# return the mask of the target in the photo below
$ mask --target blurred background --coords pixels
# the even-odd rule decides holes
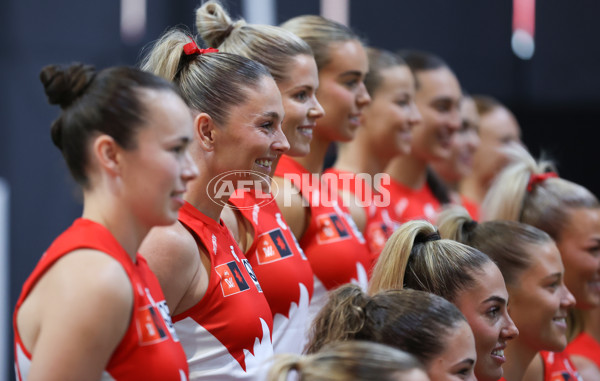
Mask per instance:
[[[524,142],[536,156],[543,152],[557,161],[560,176],[584,185],[599,196],[600,188],[596,157],[600,123],[600,45],[594,40],[600,36],[600,2],[592,0],[569,1],[559,0],[537,1],[535,12],[535,53],[529,61],[518,58],[511,48],[513,1],[449,0],[295,0],[222,0],[234,17],[244,16],[249,22],[280,23],[296,15],[321,13],[344,20],[372,45],[390,50],[419,49],[437,53],[454,69],[463,87],[472,94],[484,93],[496,97],[514,112],[522,128]],[[39,1],[29,0],[3,0],[0,21],[3,31],[0,35],[1,116],[0,139],[0,295],[0,378],[14,379],[12,360],[12,312],[22,285],[45,249],[81,212],[80,197],[59,152],[51,142],[48,128],[60,110],[47,104],[39,78],[41,67],[51,63],[85,62],[100,68],[119,64],[134,65],[139,61],[141,50],[170,26],[183,25],[194,31],[195,9],[202,0],[112,0],[108,1],[68,0]]]

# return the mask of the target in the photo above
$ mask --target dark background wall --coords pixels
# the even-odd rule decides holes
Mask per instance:
[[[414,48],[433,51],[445,58],[457,74],[464,87],[471,93],[485,93],[497,97],[513,110],[522,126],[524,141],[536,155],[545,150],[557,159],[561,176],[583,184],[599,195],[600,181],[597,177],[596,151],[600,112],[600,79],[600,46],[596,40],[600,35],[600,24],[596,21],[600,10],[600,2],[589,0],[576,1],[550,0],[537,1],[536,24],[536,53],[531,61],[522,61],[514,56],[510,48],[512,1],[450,0],[351,0],[351,25],[373,45],[387,49]],[[47,2],[28,0],[5,0],[0,15],[0,47],[1,118],[0,137],[0,176],[8,181],[11,193],[10,214],[10,314],[22,284],[49,243],[81,213],[77,189],[70,179],[60,154],[49,139],[49,125],[58,114],[58,108],[47,105],[38,77],[41,67],[50,63],[87,62],[100,68],[117,64],[136,64],[142,47],[159,36],[167,27],[180,24],[193,28],[194,18],[193,10],[201,2],[189,0],[148,0],[148,22],[146,34],[140,43],[129,45],[122,42],[119,32],[119,1],[57,0]],[[278,0],[277,23],[301,14],[319,12],[319,0],[288,1]],[[226,1],[233,15],[240,15],[243,7],[240,0]],[[6,326],[5,340],[13,342]]]

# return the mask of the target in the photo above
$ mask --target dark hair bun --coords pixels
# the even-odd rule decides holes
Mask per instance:
[[[44,86],[47,97],[50,104],[57,104],[64,109],[70,106],[75,100],[81,96],[95,76],[96,72],[93,66],[85,65],[80,63],[76,63],[68,66],[52,65],[44,67],[40,73],[40,79]]]

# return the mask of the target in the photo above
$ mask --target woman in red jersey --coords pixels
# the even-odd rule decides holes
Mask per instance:
[[[14,314],[15,350],[17,380],[187,380],[188,370],[184,353],[172,328],[169,312],[157,280],[137,251],[143,239],[153,226],[170,225],[176,220],[178,210],[182,205],[187,182],[198,174],[185,148],[192,137],[192,119],[189,109],[171,84],[159,78],[132,68],[116,67],[97,72],[89,66],[75,64],[68,66],[48,66],[41,71],[41,78],[50,103],[61,105],[62,112],[51,128],[53,143],[60,149],[73,176],[83,189],[83,214],[73,225],[56,239],[44,254],[24,286]]]
[[[508,342],[516,337],[519,333],[515,325],[508,314],[508,294],[503,276],[498,267],[488,256],[476,249],[448,239],[441,239],[434,226],[426,221],[407,221],[390,237],[375,266],[369,289],[370,293],[397,288],[409,288],[431,292],[444,298],[456,305],[464,315],[474,334],[477,353],[477,362],[475,366],[475,377],[480,381],[497,381],[502,375],[502,365],[505,361],[504,350]]]
[[[522,381],[528,367],[540,351],[562,352],[567,344],[567,317],[569,310],[575,305],[575,299],[564,284],[564,269],[558,249],[548,234],[532,226],[512,221],[491,221],[478,223],[470,218],[466,210],[459,208],[453,208],[441,213],[438,220],[441,234],[444,238],[453,239],[478,249],[487,254],[497,264],[505,279],[510,299],[510,315],[521,333],[508,346],[505,350],[506,363],[503,367],[504,381]],[[557,353],[554,357],[554,363],[568,363],[568,358]],[[571,364],[561,372],[568,372],[568,368],[575,369]],[[569,375],[577,380],[577,373]],[[548,371],[551,380],[553,372]]]
[[[461,126],[455,135],[450,147],[451,153],[449,159],[436,161],[432,164],[432,168],[448,188],[448,193],[453,204],[461,205],[468,211],[472,218],[479,219],[479,204],[460,193],[460,183],[472,173],[474,164],[474,156],[480,144],[479,131],[479,116],[476,105],[472,97],[464,94],[460,104],[461,122]]]
[[[422,117],[421,123],[417,124],[413,130],[411,150],[409,154],[396,157],[388,163],[385,171],[390,177],[390,183],[383,186],[390,194],[389,212],[392,219],[400,223],[416,219],[424,219],[434,221],[440,206],[451,202],[446,188],[429,168],[430,164],[436,161],[449,159],[451,154],[451,144],[461,124],[460,103],[462,96],[459,81],[446,63],[440,58],[430,53],[418,51],[402,51],[398,53],[407,63],[415,75],[416,83],[415,101]]]
[[[332,343],[353,340],[376,342],[394,347],[415,356],[423,365],[431,381],[475,381],[474,366],[477,359],[474,336],[464,316],[457,307],[442,297],[427,292],[408,289],[404,290],[393,289],[367,295],[357,285],[345,285],[332,292],[327,303],[317,316],[312,327],[310,340],[306,350],[308,354],[318,353],[323,347]]]
[[[251,264],[273,313],[273,345],[275,353],[302,353],[308,322],[308,310],[313,291],[313,273],[310,265],[292,233],[271,193],[261,191],[251,186],[245,189],[240,189],[230,198],[229,203],[223,210],[222,217]],[[317,119],[323,115],[323,110],[314,95],[318,86],[317,67],[310,47],[301,39],[292,33],[276,26],[248,24],[243,20],[233,21],[220,4],[210,1],[203,4],[196,12],[196,25],[199,35],[211,46],[216,46],[220,51],[239,54],[261,63],[271,72],[281,93],[285,116],[281,126],[291,148],[285,153],[290,156],[304,155],[309,151],[310,133]]]
[[[166,32],[153,47],[144,61],[143,67],[176,83],[190,103],[194,116],[194,139],[191,145],[192,156],[202,173],[191,185],[177,223],[172,226],[153,230],[140,250],[157,274],[173,312],[175,327],[188,358],[191,380],[208,379],[257,379],[262,366],[273,354],[272,340],[273,315],[251,265],[220,218],[223,209],[232,193],[249,182],[267,186],[262,179],[271,172],[273,161],[290,147],[280,127],[284,113],[280,93],[271,75],[263,65],[241,56],[198,47],[194,40],[181,31],[176,29]]]
[[[333,142],[348,141],[354,138],[363,107],[371,101],[363,82],[368,69],[368,61],[363,45],[354,32],[342,25],[319,16],[300,16],[283,23],[282,27],[302,38],[312,49],[317,66],[319,86],[316,95],[325,112],[324,116],[316,121],[316,125],[302,131],[309,140],[309,147],[304,147],[304,156],[282,156],[275,171],[275,182],[280,190],[276,198],[281,211],[309,261],[314,273],[314,292],[309,315],[314,316],[326,300],[327,291],[349,282],[355,282],[366,288],[370,263],[370,255],[365,241],[335,189],[331,189],[321,178],[326,155],[329,147]]]
[[[378,184],[387,165],[394,157],[410,153],[413,127],[421,121],[421,117],[414,101],[415,91],[415,81],[411,70],[399,56],[384,50],[373,48],[366,48],[369,61],[369,71],[365,78],[365,85],[372,99],[371,103],[364,108],[360,120],[361,124],[353,141],[339,144],[337,158],[332,168],[325,171],[337,178],[337,187],[341,194],[343,200],[349,200],[349,209],[359,229],[365,236],[372,254],[377,255],[395,228],[396,223],[392,221],[386,208],[390,202],[389,193],[381,194]]]
[[[596,343],[600,341],[598,320],[593,318],[595,309],[600,308],[600,205],[596,197],[588,190],[582,186],[558,177],[551,162],[545,161],[537,162],[524,148],[516,147],[509,151],[511,162],[496,178],[485,199],[481,209],[484,220],[494,220],[498,219],[518,221],[532,225],[548,233],[555,241],[560,252],[565,269],[565,284],[575,297],[576,303],[575,309],[570,313],[569,328],[576,334],[589,335]],[[590,360],[595,354],[584,351],[572,356],[573,362],[581,374],[592,380],[600,378],[598,367]],[[542,359],[533,362],[531,370],[536,376],[530,379],[541,380],[544,375],[548,375],[548,368],[556,366],[555,358],[560,354],[542,353]]]

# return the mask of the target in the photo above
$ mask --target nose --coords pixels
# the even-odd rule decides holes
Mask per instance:
[[[410,107],[410,111],[408,120],[410,125],[413,126],[418,124],[422,122],[422,117],[420,112],[415,102],[411,101]]]
[[[324,116],[325,112],[323,108],[317,99],[315,95],[313,95],[312,98],[312,106],[309,108],[308,113],[308,117],[314,120],[315,120]]]
[[[562,287],[561,304],[560,304],[562,308],[566,309],[570,309],[574,307],[576,303],[576,300],[573,294],[569,291],[567,287],[563,283]]]
[[[506,324],[501,330],[500,336],[506,341],[514,339],[514,338],[518,337],[519,333],[518,329],[512,320],[508,312],[505,312],[505,318]]]
[[[356,103],[359,108],[361,108],[367,105],[371,102],[371,98],[368,92],[364,83],[365,82],[360,82],[360,83],[357,90],[356,99]]]
[[[460,113],[460,111],[458,106],[458,102],[455,107],[453,107],[448,116],[448,119],[447,124],[451,132],[457,132],[460,128],[462,123],[462,119]]]
[[[271,149],[276,152],[280,154],[284,153],[290,149],[290,146],[288,141],[285,135],[282,130],[280,122],[274,136],[274,139],[271,145]]]
[[[471,152],[475,152],[480,144],[480,139],[479,135],[476,130],[471,129],[469,132],[469,137],[467,141],[467,144],[470,149]]]
[[[199,175],[199,171],[197,166],[193,160],[189,151],[186,151],[183,161],[182,173],[181,175],[182,179],[186,182],[191,181]]]

